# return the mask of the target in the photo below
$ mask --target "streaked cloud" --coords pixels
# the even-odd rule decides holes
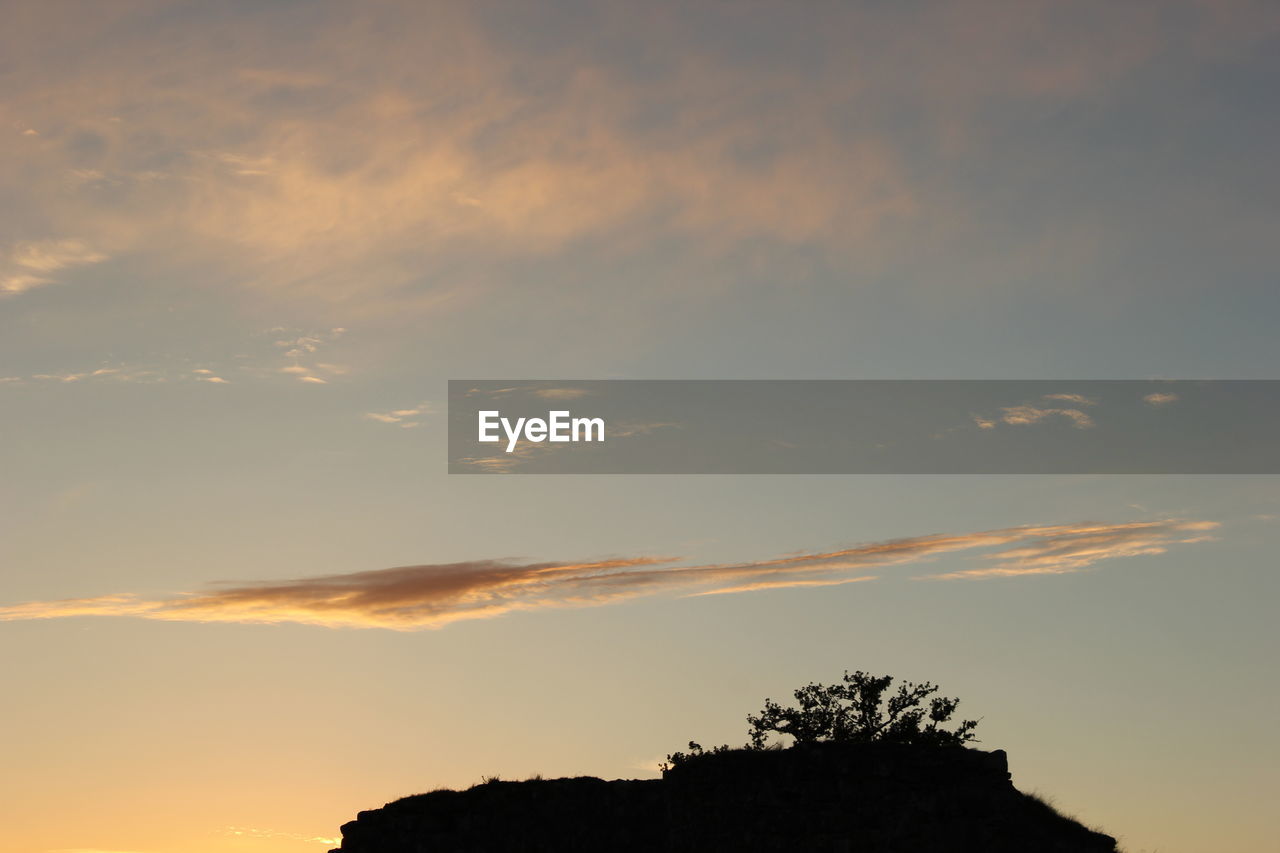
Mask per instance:
[[[412,407],[384,412],[370,412],[363,414],[366,419],[407,429],[414,428],[421,426],[420,417],[433,413],[432,407],[429,402],[424,401]]]
[[[1020,405],[1001,409],[1003,413],[1000,419],[1003,423],[1013,425],[1028,425],[1040,423],[1055,416],[1066,418],[1077,428],[1086,428],[1093,427],[1095,423],[1091,416],[1081,410],[1072,408],[1044,407],[1029,405]]]
[[[330,351],[348,329],[340,327],[308,332],[275,326],[246,340],[239,340],[221,357],[201,357],[198,361],[179,353],[141,363],[119,362],[68,370],[52,370],[20,376],[0,377],[0,383],[20,384],[25,382],[70,384],[94,381],[126,383],[202,382],[213,384],[228,384],[244,380],[260,382],[298,381],[322,386],[353,373],[352,368],[335,361]]]
[[[796,579],[790,579],[754,582],[720,588],[692,594],[698,596],[726,594],[774,589],[817,587],[842,585],[850,583],[879,580],[879,576],[869,575],[849,578],[800,580]]]
[[[522,386],[512,386],[507,388],[493,389],[471,388],[466,392],[466,396],[482,396],[493,397],[500,396],[524,390],[527,390]]]
[[[224,835],[240,838],[271,839],[282,839],[328,845],[338,845],[343,840],[339,837],[332,837],[309,835],[261,828],[229,826],[224,829]]]
[[[7,377],[0,379],[0,383],[9,383],[20,384],[28,382],[70,384],[86,382],[145,383],[158,383],[167,381],[167,377],[160,371],[134,365],[120,365],[113,367],[104,367],[55,373],[38,373],[20,377]]]
[[[67,269],[95,264],[106,260],[108,256],[79,239],[50,239],[17,243],[0,255],[0,296],[20,294],[31,289],[52,283],[56,280],[56,274]]]
[[[1208,532],[1220,526],[1215,522],[1177,521],[1110,525],[1083,525],[1073,529],[1066,529],[1049,536],[1034,538],[1027,542],[991,555],[989,559],[992,564],[985,567],[930,575],[923,579],[943,580],[984,579],[1079,572],[1104,559],[1163,554],[1173,545],[1199,543],[1214,539]]]
[[[1152,406],[1162,406],[1172,404],[1180,399],[1178,394],[1170,392],[1156,392],[1144,396],[1143,401]]]
[[[551,400],[564,401],[579,399],[590,394],[589,390],[583,388],[563,387],[557,388],[540,388],[533,393],[540,398]]]
[[[966,534],[937,534],[862,544],[831,551],[794,554],[768,560],[680,566],[673,557],[647,556],[580,562],[524,562],[490,560],[409,566],[290,580],[231,585],[221,584],[211,590],[158,598],[129,594],[19,604],[0,608],[0,621],[59,618],[90,615],[130,616],[169,621],[299,624],[405,630],[439,627],[453,622],[547,608],[593,606],[653,595],[706,595],[871,582],[868,572],[932,562],[947,555],[977,562],[977,566],[914,577],[936,580],[1008,578],[1079,572],[1108,559],[1162,554],[1174,546],[1207,541],[1216,522],[1165,519],[1150,521],[1014,527]]]
[[[549,400],[560,400],[567,401],[581,398],[589,395],[594,392],[588,389],[579,387],[545,387],[536,383],[532,383],[492,389],[488,388],[471,388],[466,391],[466,396],[503,397],[511,395],[534,397]]]
[[[180,369],[171,364],[157,364],[148,368],[136,365],[54,373],[39,373],[22,376],[0,378],[0,384],[46,383],[75,384],[94,382],[156,384],[174,382],[200,382],[214,384],[230,384],[232,380],[226,378],[217,371],[208,368]],[[265,370],[240,366],[252,379],[263,380],[278,372],[293,373],[293,371],[278,371],[273,368]],[[326,380],[306,374],[295,378],[314,383],[327,384]]]
[[[1064,419],[1070,422],[1072,426],[1083,429],[1094,427],[1096,424],[1092,416],[1078,408],[1065,407],[1040,403],[1001,407],[1001,415],[994,417],[975,414],[971,415],[972,422],[981,429],[988,430],[993,429],[1000,423],[1016,426],[1022,426],[1038,424],[1056,419]],[[1055,393],[1042,395],[1041,401],[1074,403],[1080,406],[1097,406],[1097,401],[1080,394],[1072,393]]]
[[[1042,399],[1047,400],[1053,400],[1074,403],[1078,405],[1091,406],[1097,405],[1097,401],[1080,394],[1074,393],[1055,393],[1043,395]]]

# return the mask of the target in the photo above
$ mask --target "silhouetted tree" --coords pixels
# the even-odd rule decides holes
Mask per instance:
[[[873,676],[862,671],[846,672],[841,683],[830,685],[810,684],[793,692],[799,706],[783,707],[769,698],[759,715],[748,715],[750,743],[753,748],[763,748],[770,733],[790,735],[798,745],[823,741],[864,742],[876,741],[936,745],[960,745],[976,739],[972,732],[979,721],[963,720],[952,731],[941,727],[949,722],[959,703],[959,699],[934,696],[939,687],[928,682],[919,683],[903,682],[894,693],[885,696],[894,679],[890,676]]]

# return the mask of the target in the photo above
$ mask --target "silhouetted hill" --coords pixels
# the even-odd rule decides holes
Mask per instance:
[[[368,812],[342,827],[341,853],[547,853],[690,851],[871,853],[1114,853],[1115,840],[1062,816],[1036,798],[1017,792],[1010,779],[1005,752],[886,744],[823,744],[781,750],[737,751],[699,756],[667,772],[663,779],[605,781],[591,777],[486,783],[464,791],[441,791],[409,797]]]

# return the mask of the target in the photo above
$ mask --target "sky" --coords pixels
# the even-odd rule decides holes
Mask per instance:
[[[1273,726],[1280,485],[1264,475],[764,475],[468,476],[447,474],[448,379],[1276,379],[1277,233],[1280,17],[1266,1],[717,3],[710,2],[361,3],[0,0],[0,667],[6,688],[0,706],[0,849],[31,853],[324,853],[357,811],[424,790],[534,774],[653,778],[660,759],[689,741],[745,743],[747,714],[803,685],[857,669],[938,683],[979,725],[980,748],[1007,750],[1014,781],[1138,851],[1252,853],[1274,841],[1268,818],[1280,745]]]

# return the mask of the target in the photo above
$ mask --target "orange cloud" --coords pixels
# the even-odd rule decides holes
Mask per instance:
[[[1220,526],[1213,522],[1160,521],[1115,525],[1084,525],[1071,529],[1063,529],[1051,535],[1033,538],[1025,544],[990,555],[991,566],[932,575],[925,578],[940,580],[973,579],[1071,573],[1083,570],[1104,559],[1163,554],[1173,545],[1199,543],[1213,539],[1206,532]]]
[[[288,289],[329,303],[372,291],[389,293],[425,271],[441,251],[453,248],[508,254],[544,253],[591,235],[615,231],[624,242],[642,224],[720,241],[764,236],[790,243],[858,244],[885,224],[910,215],[916,206],[891,143],[877,134],[849,140],[831,129],[822,89],[835,96],[850,85],[845,74],[817,82],[692,56],[676,72],[645,80],[572,42],[566,56],[524,55],[464,8],[391,2],[363,8],[357,16],[307,15],[307,50],[289,50],[278,34],[302,22],[286,14],[209,15],[201,31],[224,46],[214,55],[170,14],[139,14],[131,26],[108,23],[118,12],[90,6],[77,15],[32,5],[25,26],[45,38],[0,34],[0,50],[20,70],[0,117],[40,131],[1,139],[0,188],[9,189],[25,225],[51,234],[82,234],[103,252],[62,240],[64,265],[164,246],[165,254],[193,260],[223,257],[254,288]],[[54,66],[23,42],[47,39],[76,54],[75,65]],[[43,273],[22,268],[0,279],[15,294],[45,281]],[[763,123],[754,100],[764,95],[783,113]],[[649,15],[609,25],[652,27]],[[95,36],[105,25],[116,35],[106,49]],[[532,76],[554,81],[544,88],[521,84]],[[735,152],[770,151],[756,160]],[[652,33],[679,40],[679,29]]]
[[[1216,522],[1169,520],[1018,527],[964,534],[938,534],[868,543],[832,551],[798,554],[760,561],[680,566],[667,557],[635,557],[586,562],[520,563],[494,560],[424,565],[222,587],[208,591],[154,599],[129,594],[29,603],[0,608],[0,621],[58,618],[91,615],[130,616],[169,621],[300,624],[406,630],[438,627],[460,620],[493,617],[520,610],[598,605],[658,594],[706,595],[874,581],[867,570],[927,562],[944,555],[973,551],[984,566],[922,577],[934,579],[974,579],[1078,572],[1106,559],[1165,553],[1173,545],[1205,541]]]
[[[902,234],[934,240],[959,233],[972,202],[927,174],[947,171],[948,158],[981,152],[990,104],[1057,103],[1105,91],[1172,47],[1194,43],[1197,56],[1247,56],[1276,26],[1267,6],[1250,0],[1174,4],[985,0],[968,4],[826,4],[811,15],[797,17],[785,3],[761,4],[758,16],[736,16],[730,6],[691,14],[681,4],[607,4],[594,9],[553,50],[537,36],[513,37],[518,16],[556,14],[555,4],[498,14],[484,4],[250,5],[227,11],[160,0],[80,4],[19,3],[0,35],[8,86],[0,108],[0,230],[46,246],[63,241],[66,265],[147,253],[153,263],[186,269],[216,266],[222,280],[323,313],[391,316],[407,305],[424,312],[461,303],[478,288],[503,286],[482,269],[453,276],[448,252],[481,253],[485,259],[548,254],[588,241],[622,252],[653,245],[654,234],[685,239],[712,255],[758,241],[819,248],[857,261],[859,270],[905,248]],[[48,282],[41,270],[0,268],[0,293],[19,293]],[[897,104],[920,125],[920,139],[884,119],[885,104]],[[914,167],[912,149],[936,145],[942,170]],[[759,40],[772,17],[786,38]],[[635,50],[609,51],[621,33]]]
[[[1055,415],[1069,419],[1076,428],[1090,428],[1096,424],[1089,415],[1078,409],[1069,408],[1041,407],[1029,405],[1002,408],[1003,415],[1001,419],[1004,423],[1012,425],[1026,425],[1035,424]]]
[[[107,260],[107,255],[94,249],[81,240],[69,239],[50,239],[16,244],[6,252],[0,252],[0,296],[20,294],[28,290],[52,283],[57,273],[65,269],[95,264]]]
[[[1042,399],[1049,400],[1055,400],[1067,402],[1072,402],[1078,405],[1092,406],[1097,405],[1097,401],[1077,393],[1055,393],[1043,395]]]
[[[1002,414],[998,419],[971,414],[972,421],[981,429],[987,430],[995,428],[999,422],[1009,425],[1021,426],[1037,424],[1056,416],[1069,420],[1074,427],[1082,429],[1094,427],[1096,423],[1090,415],[1080,409],[1032,404],[1024,404],[1001,408]],[[1075,393],[1054,393],[1042,395],[1041,400],[1069,402],[1084,406],[1097,406],[1097,401]]]

